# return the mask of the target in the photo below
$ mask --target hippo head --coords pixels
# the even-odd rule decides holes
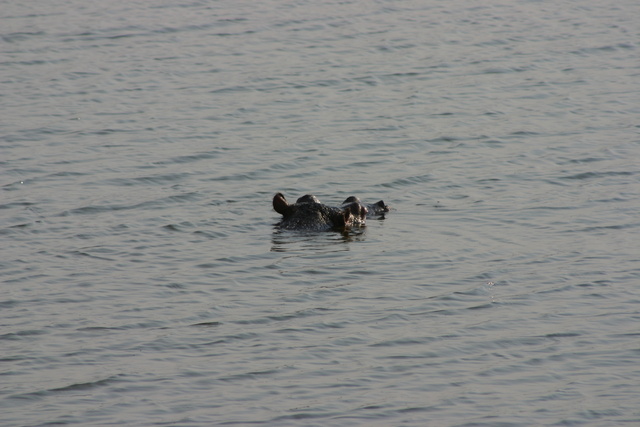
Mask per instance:
[[[322,204],[314,195],[307,195],[300,197],[294,204],[289,204],[285,198],[281,193],[277,193],[273,199],[273,204],[274,210],[284,216],[279,226],[286,229],[317,230],[342,229],[365,225],[365,220],[367,213],[367,208],[358,202],[354,201],[353,202],[344,204],[339,207],[332,207]]]

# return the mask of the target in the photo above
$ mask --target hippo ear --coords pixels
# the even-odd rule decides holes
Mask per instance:
[[[283,215],[285,215],[289,210],[289,205],[286,200],[284,196],[280,193],[278,193],[274,196],[273,201],[273,206],[275,211]]]

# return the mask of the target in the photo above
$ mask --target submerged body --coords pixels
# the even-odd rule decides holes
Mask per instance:
[[[338,207],[333,207],[322,204],[314,195],[301,196],[294,204],[289,204],[281,193],[274,195],[273,204],[274,210],[284,216],[279,226],[285,229],[319,231],[335,229],[348,229],[354,227],[360,227],[365,225],[367,216],[381,216],[390,209],[381,201],[368,207],[362,204],[358,198],[352,196],[347,199]]]

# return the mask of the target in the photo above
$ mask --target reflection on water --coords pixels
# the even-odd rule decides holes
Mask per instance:
[[[355,229],[315,232],[305,231],[276,229],[272,235],[272,247],[271,251],[278,252],[286,252],[309,251],[316,253],[326,250],[340,252],[340,251],[349,250],[348,246],[337,245],[340,243],[348,243],[364,241],[366,236],[366,226]]]

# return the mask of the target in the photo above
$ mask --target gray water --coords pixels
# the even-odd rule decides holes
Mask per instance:
[[[0,7],[0,278],[0,423],[4,426],[76,425],[467,426],[611,426],[640,424],[640,18],[638,1],[305,1],[8,1]],[[349,233],[280,232],[270,199],[281,191],[292,201],[307,192],[334,206],[351,194],[371,203],[383,198],[394,210]]]

